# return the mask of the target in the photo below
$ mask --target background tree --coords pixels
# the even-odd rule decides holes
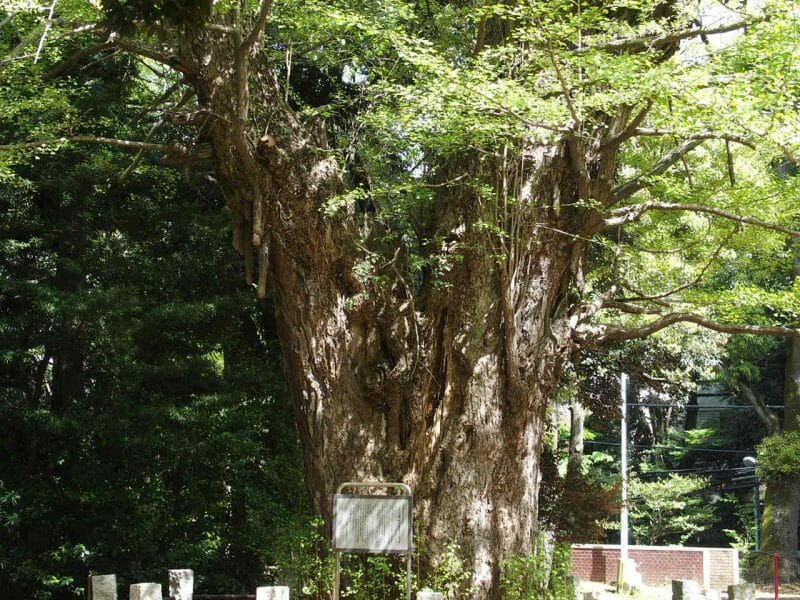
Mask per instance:
[[[696,477],[679,475],[674,473],[664,479],[646,482],[639,479],[632,480],[630,491],[632,501],[631,516],[631,525],[635,542],[646,545],[659,545],[682,544],[698,533],[710,528],[715,522],[714,508],[703,495],[709,481]]]
[[[0,198],[0,587],[7,598],[79,598],[89,572],[116,572],[121,583],[163,578],[165,569],[186,566],[197,570],[197,589],[212,592],[248,591],[265,580],[264,566],[275,561],[275,531],[292,531],[308,512],[297,439],[281,376],[274,325],[266,309],[243,284],[240,262],[225,242],[228,219],[218,190],[210,184],[155,165],[147,156],[123,176],[132,158],[127,152],[95,146],[59,148],[17,158],[12,169],[5,165]],[[0,139],[16,139],[74,118],[87,131],[120,131],[145,136],[150,125],[138,123],[135,103],[153,95],[153,84],[139,81],[137,61],[120,55],[87,65],[70,80],[42,90],[29,82],[53,64],[45,54],[37,65],[18,60],[2,73],[5,113],[0,126]],[[5,23],[3,43],[13,42],[9,23],[26,35],[30,24],[17,17]],[[51,50],[75,52],[81,40],[68,40],[66,49],[52,41]]]
[[[742,300],[741,289],[719,299],[699,289],[699,284],[755,245],[775,249],[784,244],[796,215],[795,184],[770,177],[765,166],[777,150],[794,160],[797,139],[791,67],[797,45],[796,7],[777,1],[758,8],[729,3],[722,24],[709,24],[693,2],[603,3],[551,1],[532,4],[456,2],[317,2],[313,0],[209,5],[190,13],[108,0],[94,30],[98,42],[48,74],[57,82],[88,63],[122,50],[141,56],[143,78],[153,72],[169,84],[152,122],[174,123],[195,129],[158,131],[146,145],[85,132],[80,122],[62,123],[60,134],[75,142],[100,142],[161,153],[187,169],[208,157],[232,215],[234,247],[244,256],[247,280],[273,299],[314,509],[329,518],[332,492],[341,481],[366,478],[403,480],[413,485],[426,538],[434,551],[455,536],[472,564],[475,598],[498,597],[498,568],[505,555],[530,553],[537,525],[539,470],[546,404],[568,361],[594,344],[643,337],[681,321],[722,331],[794,335],[785,319],[754,308],[747,316],[730,309]],[[748,32],[726,48],[680,45],[746,28]],[[6,140],[12,153],[43,147],[42,132],[33,130],[22,140]],[[47,20],[51,37],[73,18],[64,4],[64,18]],[[651,259],[666,252],[682,259],[673,263]]]

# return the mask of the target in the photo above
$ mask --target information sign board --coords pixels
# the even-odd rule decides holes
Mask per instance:
[[[350,494],[335,494],[334,501],[333,550],[342,552],[387,554],[401,554],[410,553],[412,548],[412,507],[411,496],[374,496]]]
[[[406,600],[411,600],[411,567],[413,543],[412,514],[412,490],[407,484],[387,482],[345,482],[339,486],[333,500],[333,531],[332,542],[335,558],[333,600],[340,600],[341,553],[406,554]],[[342,493],[345,488],[368,490],[379,488],[392,489],[401,493],[394,495],[378,495],[346,494]]]

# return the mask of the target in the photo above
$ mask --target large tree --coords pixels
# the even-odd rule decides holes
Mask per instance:
[[[588,346],[645,336],[680,321],[721,331],[793,335],[792,321],[756,302],[745,323],[730,308],[740,296],[732,279],[729,294],[715,303],[701,287],[706,278],[738,268],[752,244],[782,249],[798,207],[789,203],[795,184],[770,177],[769,163],[777,156],[796,161],[797,15],[792,3],[772,2],[755,9],[738,2],[705,15],[695,2],[552,0],[530,3],[273,0],[185,4],[107,1],[90,30],[70,21],[71,4],[47,13],[39,33],[20,40],[15,57],[37,60],[61,30],[99,40],[43,75],[51,88],[82,66],[123,50],[142,57],[142,77],[167,82],[160,106],[143,107],[155,125],[147,140],[125,140],[85,134],[76,118],[46,139],[5,140],[13,158],[56,143],[105,143],[163,155],[165,161],[190,169],[208,163],[232,213],[234,246],[245,258],[247,276],[260,296],[272,296],[314,507],[328,518],[336,485],[347,480],[402,480],[414,486],[417,516],[434,551],[453,537],[470,557],[476,598],[497,597],[499,564],[506,555],[531,553],[537,522],[539,466],[547,401],[566,364]]]

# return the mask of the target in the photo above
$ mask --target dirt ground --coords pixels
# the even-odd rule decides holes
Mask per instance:
[[[621,600],[625,599],[646,600],[672,600],[672,593],[671,588],[663,587],[644,587],[632,594],[616,594],[613,587],[605,584],[592,582],[581,582],[578,591],[583,592],[593,591],[598,592],[604,592],[603,596],[604,600]],[[800,585],[780,584],[779,600],[800,600]],[[772,585],[757,585],[757,599],[774,599],[774,591]],[[722,599],[726,598],[727,594],[723,592]]]

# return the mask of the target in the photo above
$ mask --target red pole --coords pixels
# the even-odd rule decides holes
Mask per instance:
[[[774,592],[774,596],[775,600],[779,600],[779,591],[780,575],[779,570],[780,568],[779,553],[775,552],[773,556],[773,574]]]

